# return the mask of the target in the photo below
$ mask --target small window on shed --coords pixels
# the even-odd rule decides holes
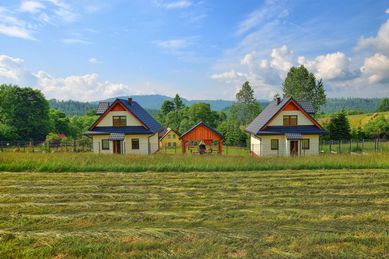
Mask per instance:
[[[279,148],[279,140],[277,139],[271,139],[271,150],[278,150]]]
[[[310,148],[310,140],[308,139],[303,139],[302,142],[302,149],[305,150],[309,150]]]

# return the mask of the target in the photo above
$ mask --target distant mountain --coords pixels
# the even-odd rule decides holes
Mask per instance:
[[[160,95],[135,95],[130,97],[134,98],[132,99],[137,102],[142,106],[148,109],[158,109],[158,111],[165,100],[173,100],[173,98],[168,96]],[[211,105],[211,109],[213,110],[220,111],[231,106],[234,102],[235,101],[225,100],[190,100],[183,98],[181,98],[185,105],[190,106],[195,103],[207,103]],[[112,102],[115,98],[105,99],[104,101]],[[127,99],[129,96],[121,96],[117,98],[120,98]]]
[[[342,109],[347,109],[356,110],[367,113],[375,111],[381,99],[377,98],[328,98],[325,106],[320,110],[325,113],[332,113]],[[63,111],[66,115],[82,115],[92,109],[96,109],[98,102],[92,102],[62,101],[53,99],[49,101],[50,107],[56,109]],[[136,95],[131,97],[152,114],[156,114],[165,100],[173,100],[172,97],[161,95]],[[235,102],[230,100],[190,100],[182,98],[183,102],[188,106],[192,105],[192,104],[201,102],[210,104],[212,109],[218,111],[226,110]],[[267,100],[259,100],[263,108],[270,102]],[[111,102],[117,98],[110,98],[111,99],[101,100]],[[129,96],[120,96],[119,98],[127,99]]]

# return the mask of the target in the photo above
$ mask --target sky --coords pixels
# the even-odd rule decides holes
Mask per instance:
[[[251,0],[229,1],[221,0],[48,0],[0,0],[0,83],[9,83],[40,89],[46,97],[64,100],[95,101],[117,96],[148,94],[159,94],[172,96],[177,93],[188,99],[234,99],[236,93],[245,81],[249,81],[253,88],[257,99],[270,99],[277,93],[281,93],[282,82],[291,66],[305,65],[318,79],[323,80],[328,97],[389,97],[389,1],[353,0],[337,1],[296,0],[292,1],[274,0],[257,1]]]

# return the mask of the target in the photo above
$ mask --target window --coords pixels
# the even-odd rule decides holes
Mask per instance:
[[[127,123],[126,116],[113,116],[113,126],[127,126]]]
[[[283,118],[283,125],[286,126],[297,126],[297,115],[284,115]]]
[[[109,150],[109,140],[107,139],[103,139],[102,142],[102,150]]]
[[[139,139],[131,139],[132,149],[134,150],[138,150],[140,146],[139,143]]]
[[[168,139],[172,138],[171,137],[171,135],[168,135]]]
[[[277,139],[271,139],[271,150],[278,150],[279,148],[279,140]]]
[[[168,147],[172,146],[171,145],[171,142],[168,142]]]
[[[176,146],[176,142],[174,142],[172,143],[175,148]]]
[[[309,150],[310,148],[310,140],[308,139],[303,139],[302,142],[302,149],[305,150]]]
[[[176,138],[176,134],[174,134],[171,136],[175,139]]]

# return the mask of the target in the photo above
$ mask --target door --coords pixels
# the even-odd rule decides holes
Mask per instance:
[[[117,140],[114,140],[113,143],[113,153],[116,154],[121,154],[121,141]]]
[[[298,154],[298,141],[290,141],[290,155],[293,156],[297,156]]]

